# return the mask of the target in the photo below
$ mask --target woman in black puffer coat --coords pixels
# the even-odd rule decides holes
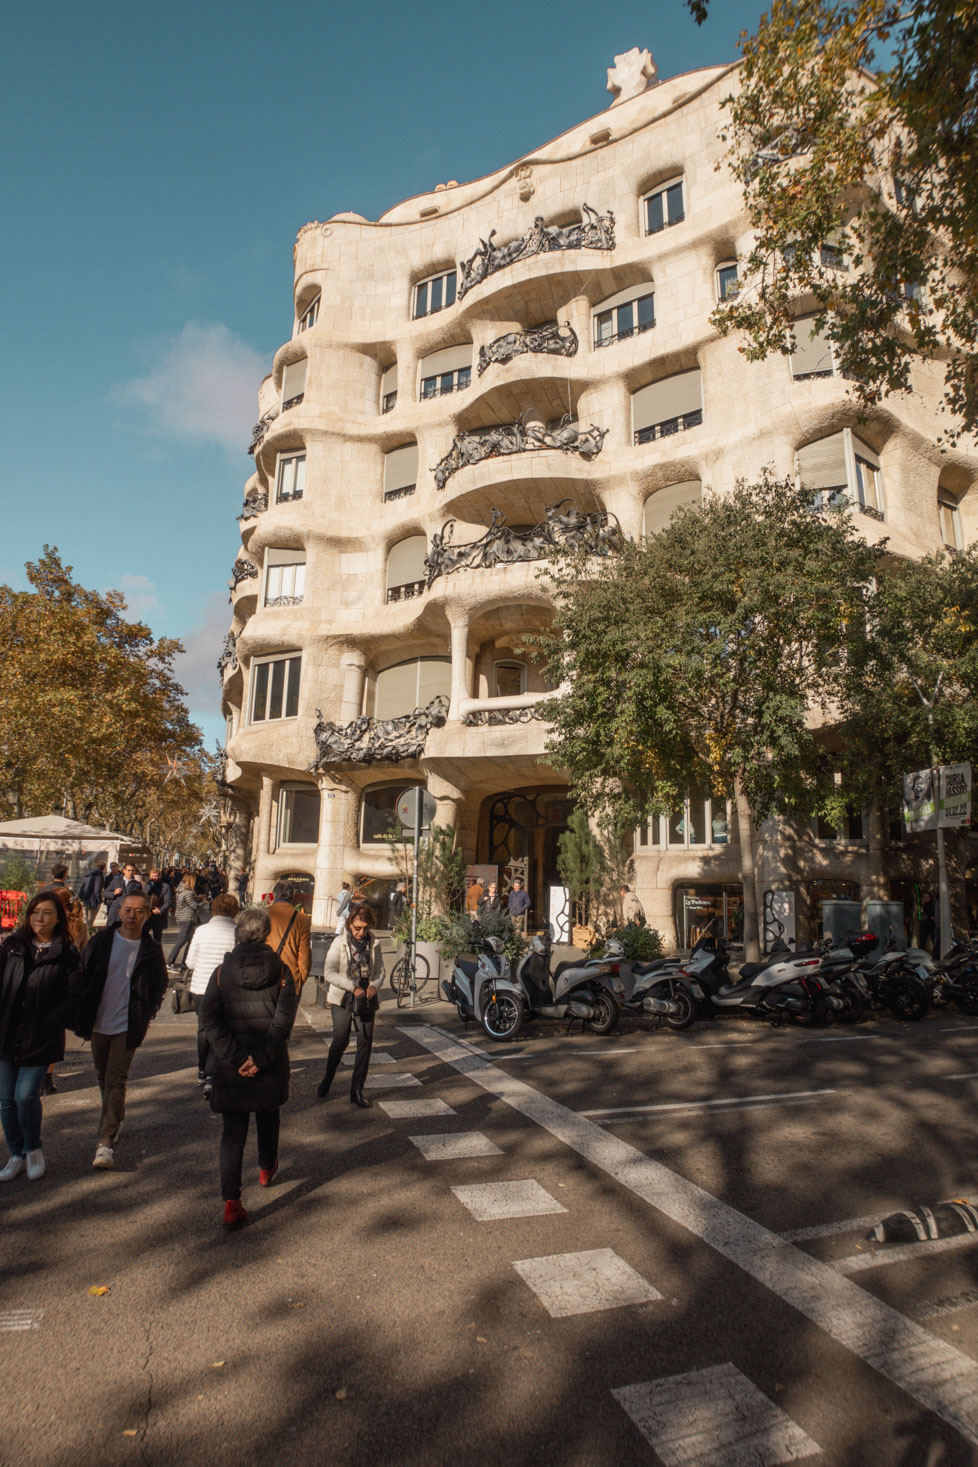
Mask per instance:
[[[278,1169],[279,1111],[288,1098],[290,1069],[287,1046],[298,1005],[291,971],[265,943],[271,922],[264,908],[246,908],[235,921],[236,944],[211,977],[202,1004],[201,1021],[214,1056],[211,1110],[224,1116],[220,1163],[225,1228],[237,1227],[248,1219],[240,1201],[243,1156],[251,1112],[256,1116],[260,1186],[270,1185]]]
[[[24,1170],[33,1181],[44,1175],[45,1165],[41,1143],[41,1090],[49,1065],[64,1058],[66,1025],[72,1024],[81,986],[81,958],[70,940],[64,912],[52,891],[39,893],[28,905],[22,924],[0,945],[0,1121],[11,1155],[0,1175],[2,1181],[11,1180]]]

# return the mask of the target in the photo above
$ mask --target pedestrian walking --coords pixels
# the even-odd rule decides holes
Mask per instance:
[[[343,881],[337,899],[337,919],[335,932],[339,934],[343,932],[353,898],[350,882]]]
[[[273,888],[273,900],[267,909],[270,921],[270,929],[267,941],[269,946],[282,957],[292,974],[298,1000],[311,967],[311,920],[297,905],[297,893],[291,882],[279,881]]]
[[[484,886],[479,878],[470,878],[465,899],[465,911],[474,918],[478,915],[480,904],[484,895]]]
[[[80,954],[88,941],[88,925],[86,920],[84,907],[80,899],[75,897],[67,886],[59,884],[51,888],[50,894],[56,898],[64,911],[70,940]]]
[[[527,914],[531,906],[531,900],[528,892],[524,889],[522,879],[514,876],[507,898],[507,908],[514,923],[520,930],[525,931]]]
[[[63,908],[51,893],[38,893],[28,905],[20,926],[0,946],[0,1123],[11,1155],[0,1173],[0,1181],[10,1181],[26,1169],[29,1180],[42,1178],[45,1168],[41,1137],[42,1089],[49,1066],[64,1057],[66,1026],[72,1023],[81,988],[81,959],[69,936]]]
[[[351,1081],[350,1101],[362,1108],[369,1108],[372,1103],[363,1096],[372,1045],[374,1016],[379,1005],[378,990],[384,979],[384,967],[380,944],[373,937],[371,929],[373,914],[369,906],[364,904],[353,907],[346,921],[344,931],[331,943],[324,965],[324,978],[328,983],[327,1000],[331,1010],[333,1035],[324,1076],[316,1092],[320,1100],[327,1097],[342,1056],[348,1046],[353,1024],[357,1025],[357,1046]]]
[[[50,892],[57,886],[67,885],[68,867],[65,863],[57,863],[52,866],[48,880],[37,894]]]
[[[121,885],[116,885],[107,913],[106,922],[107,927],[118,922],[123,901],[127,895],[144,893],[144,885],[133,864],[128,862],[123,868]]]
[[[620,891],[623,923],[640,926],[644,926],[646,922],[644,910],[638,898],[630,889],[628,885],[622,885]]]
[[[190,989],[191,1000],[198,1019],[197,1047],[198,1065],[198,1084],[203,1085],[205,1100],[210,1098],[212,1083],[212,1070],[209,1060],[210,1051],[203,1022],[203,1001],[210,978],[236,944],[235,919],[240,908],[234,896],[222,892],[213,901],[211,921],[194,931],[185,963],[191,974]]]
[[[102,1097],[97,1146],[93,1166],[107,1170],[114,1165],[114,1152],[125,1111],[127,1080],[135,1053],[142,1043],[166,993],[168,978],[162,949],[146,930],[149,913],[147,896],[142,891],[124,896],[119,922],[103,930],[90,941],[83,956],[83,982],[75,1031],[83,1039],[90,1040],[94,1065]]]
[[[149,871],[149,879],[146,889],[150,902],[150,911],[149,926],[151,934],[157,942],[162,942],[162,934],[168,923],[168,915],[174,900],[174,895],[171,887],[156,867]]]
[[[407,899],[406,882],[400,881],[389,899],[389,927],[394,928],[406,909]]]
[[[502,901],[495,882],[490,882],[479,902],[477,910],[480,919],[489,914],[501,912],[502,908]]]
[[[103,890],[106,881],[105,870],[106,864],[104,860],[99,860],[85,875],[80,886],[78,895],[85,909],[87,928],[92,928],[102,902]]]
[[[238,875],[236,882],[239,904],[244,904],[248,885],[248,872],[245,867]]]
[[[191,873],[185,873],[176,894],[175,905],[176,921],[178,925],[175,944],[170,954],[169,963],[171,967],[186,971],[185,957],[197,926],[201,902],[195,891],[195,879]]]
[[[203,1002],[203,1022],[213,1054],[212,1111],[224,1116],[220,1150],[220,1170],[225,1228],[230,1230],[248,1221],[241,1201],[243,1158],[251,1114],[255,1114],[260,1186],[270,1186],[279,1168],[280,1107],[288,1100],[290,1071],[288,1045],[296,1011],[295,989],[289,969],[266,944],[270,924],[266,909],[251,907],[239,913],[235,923],[236,944],[210,978]]]

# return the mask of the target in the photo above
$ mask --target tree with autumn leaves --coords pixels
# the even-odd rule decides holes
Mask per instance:
[[[949,442],[978,429],[978,0],[774,0],[753,34],[741,35],[742,60],[727,107],[728,164],[741,184],[753,232],[753,245],[740,264],[739,290],[712,315],[719,332],[743,331],[743,348],[749,360],[792,351],[800,312],[833,343],[839,369],[864,407],[916,387],[915,370],[926,359],[942,381]],[[710,0],[686,0],[696,20],[704,20]]]
[[[145,842],[162,855],[199,841],[200,820],[212,796],[211,761],[203,750],[200,731],[190,720],[172,665],[182,646],[175,639],[156,638],[145,624],[127,619],[125,598],[118,591],[96,592],[79,585],[55,548],[45,546],[43,556],[26,566],[29,591],[0,586],[0,797],[8,818],[52,812],[119,830]]]

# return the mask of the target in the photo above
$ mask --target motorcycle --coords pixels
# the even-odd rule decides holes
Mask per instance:
[[[725,964],[714,962],[701,968],[698,981],[706,991],[710,1013],[737,1012],[753,1013],[777,1023],[791,1022],[803,1026],[810,1026],[823,1022],[827,1011],[826,993],[817,973],[822,961],[821,955],[813,951],[792,952],[782,940],[777,938],[769,954],[758,963],[745,963],[739,973],[740,982],[732,984],[725,983]]]
[[[648,963],[622,964],[622,1009],[635,1015],[644,1014],[654,1016],[675,1031],[685,1030],[703,1013],[709,1001],[707,993],[700,981],[700,976],[722,960],[725,980],[725,949],[720,953],[715,938],[705,934],[696,944],[685,962],[677,958],[661,959]]]
[[[930,990],[931,1000],[935,1007],[946,1007],[952,1002],[963,1012],[972,1016],[978,1014],[978,955],[970,945],[955,943],[943,959],[936,960],[923,949],[914,949],[906,954],[906,965]]]
[[[560,962],[551,976],[552,933],[535,935],[513,978],[500,975],[487,986],[481,1020],[486,1034],[494,1040],[509,1041],[518,1036],[525,1022],[535,1019],[568,1020],[568,1026],[578,1018],[591,1033],[609,1035],[617,1026],[620,1016],[620,995],[611,980],[620,976],[622,949],[610,950],[601,957],[588,957]]]
[[[455,1005],[459,1017],[466,1025],[471,1021],[482,1022],[492,985],[501,979],[509,979],[511,975],[510,964],[504,953],[504,943],[497,936],[489,936],[483,940],[475,962],[457,956],[454,962],[452,979],[440,982],[443,996]]]

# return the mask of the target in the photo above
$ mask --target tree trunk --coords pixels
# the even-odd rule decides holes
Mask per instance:
[[[744,919],[743,934],[745,961],[756,962],[760,960],[759,921],[757,902],[751,816],[749,806],[738,777],[735,781],[735,803],[740,851]]]

